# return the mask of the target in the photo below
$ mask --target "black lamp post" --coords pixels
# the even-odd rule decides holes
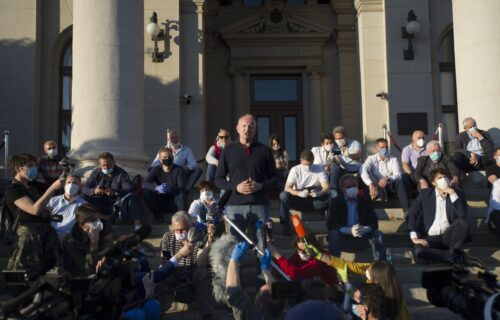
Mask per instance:
[[[412,43],[412,40],[415,34],[419,32],[420,28],[420,24],[417,21],[417,17],[414,12],[413,10],[410,10],[408,14],[406,26],[402,27],[402,35],[403,39],[408,39],[408,49],[404,51],[404,60],[414,60],[414,51]]]

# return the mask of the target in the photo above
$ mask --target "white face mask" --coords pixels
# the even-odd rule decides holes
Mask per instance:
[[[469,134],[470,133],[477,131],[477,127],[475,126],[474,126],[468,129]]]
[[[345,145],[345,139],[338,139],[340,140],[335,140],[336,144],[340,147],[346,146]]]
[[[64,188],[65,194],[69,196],[73,196],[77,194],[79,190],[79,185],[78,185],[74,183],[67,183]]]
[[[204,191],[200,193],[200,199],[201,201],[205,201],[210,199],[213,198],[213,192],[209,191]]]
[[[323,147],[325,151],[330,152],[332,149],[333,145],[331,144],[327,144],[323,145]]]
[[[357,198],[358,190],[356,187],[349,187],[351,188],[347,188],[345,192],[346,193],[346,197],[351,199],[355,199]]]
[[[447,177],[443,177],[439,179],[438,179],[436,183],[436,185],[438,189],[444,189],[449,187],[450,183],[449,179]]]
[[[496,159],[496,163],[500,165],[500,156],[498,156],[494,159]]]
[[[176,231],[175,236],[176,240],[179,241],[186,240],[188,236],[188,233],[186,232],[177,233]]]
[[[51,158],[55,157],[58,153],[57,148],[53,149],[51,149],[47,151],[48,156]]]
[[[310,259],[309,255],[306,254],[301,251],[298,251],[298,254],[301,260],[304,261],[308,261]]]
[[[311,165],[309,165],[301,164],[302,168],[304,172],[310,172],[311,170]]]
[[[278,145],[279,146],[274,145],[276,146],[272,146],[272,150],[276,151],[280,150],[281,147]]]
[[[103,225],[99,218],[96,220],[92,222],[88,222],[89,225],[92,230],[96,230],[100,232],[101,231],[103,230]]]
[[[425,144],[424,140],[423,139],[419,139],[416,144],[417,144],[418,147],[422,148]]]

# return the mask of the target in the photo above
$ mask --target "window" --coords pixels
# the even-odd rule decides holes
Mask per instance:
[[[71,146],[71,119],[72,97],[72,49],[71,40],[63,52],[61,59],[60,70],[60,92],[59,115],[59,135],[58,139],[60,152],[63,153],[67,152]]]

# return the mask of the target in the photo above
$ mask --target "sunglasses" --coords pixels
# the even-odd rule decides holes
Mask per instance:
[[[229,136],[218,136],[219,139],[229,139]]]

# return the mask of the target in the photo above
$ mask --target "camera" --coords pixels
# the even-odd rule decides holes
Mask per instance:
[[[59,162],[59,164],[62,168],[62,172],[59,178],[61,179],[65,179],[73,172],[75,165],[69,158],[65,157],[63,157]]]
[[[429,302],[438,307],[445,307],[457,314],[461,315],[465,319],[483,319],[485,306],[488,299],[500,291],[500,288],[495,275],[487,271],[472,274],[466,267],[454,265],[456,266],[424,271],[422,274],[422,285],[427,291],[427,295]],[[497,302],[493,304],[492,312],[497,316],[491,319],[500,319],[500,303]]]

